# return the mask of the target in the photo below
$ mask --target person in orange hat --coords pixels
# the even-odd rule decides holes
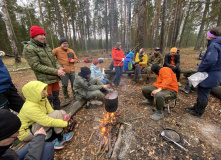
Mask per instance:
[[[60,66],[60,65],[55,58],[52,53],[52,49],[45,43],[46,35],[45,31],[40,27],[38,26],[32,26],[30,30],[30,34],[31,38],[30,41],[23,42],[24,46],[23,53],[23,55],[36,75],[37,80],[45,83],[48,84],[47,93],[48,91],[48,98],[51,104],[53,103],[53,108],[57,110],[61,109],[60,105],[59,94],[59,80],[60,80],[59,76],[63,76],[65,75],[64,68]]]
[[[171,47],[170,53],[166,54],[165,56],[164,63],[163,67],[168,67],[172,69],[174,73],[176,73],[177,80],[178,86],[181,86],[180,79],[180,66],[179,68],[180,62],[180,56],[181,55],[177,54],[177,49],[178,48],[174,47],[172,49]]]

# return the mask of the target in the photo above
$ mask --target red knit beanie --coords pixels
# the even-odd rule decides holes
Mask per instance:
[[[46,35],[45,31],[40,27],[38,26],[32,26],[30,30],[30,35],[32,38],[40,34],[42,34]]]
[[[99,64],[99,61],[98,60],[94,60],[93,64],[95,65]]]

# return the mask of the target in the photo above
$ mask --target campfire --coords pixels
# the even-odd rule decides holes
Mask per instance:
[[[99,158],[103,156],[106,158],[111,158],[119,135],[119,129],[121,125],[120,123],[117,123],[117,118],[120,114],[120,112],[112,112],[114,113],[105,112],[104,118],[101,121],[100,119],[101,127],[101,132],[99,136],[100,144],[98,149],[97,156],[99,156]]]

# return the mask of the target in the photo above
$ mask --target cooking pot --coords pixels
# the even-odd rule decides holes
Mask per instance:
[[[118,106],[118,92],[116,91],[115,91],[108,93],[105,97],[105,110],[108,112],[115,112],[117,110]]]

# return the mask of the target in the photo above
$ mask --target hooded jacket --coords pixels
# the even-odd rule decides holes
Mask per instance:
[[[114,47],[112,49],[112,56],[114,64],[114,66],[123,66],[124,62],[123,63],[122,58],[125,58],[125,56],[122,50]]]
[[[126,56],[126,60],[125,58],[124,65],[123,66],[126,71],[129,71],[128,67],[128,63],[131,62],[132,65],[133,63],[133,57],[129,54],[127,55]]]
[[[47,86],[48,85],[39,81],[32,81],[28,83],[22,88],[22,90],[23,94],[26,99],[26,101],[23,106],[18,115],[20,119],[22,124],[20,130],[19,129],[20,136],[18,136],[19,140],[24,140],[24,139],[30,131],[29,127],[33,124],[36,123],[46,127],[67,127],[67,122],[60,119],[58,119],[52,118],[47,115],[48,114],[55,110],[53,110],[47,98],[48,97],[42,98],[41,93]]]
[[[209,88],[211,88],[219,86],[221,82],[221,38],[216,38],[218,39],[209,40],[208,43],[207,50],[205,54],[202,59],[202,61],[200,64],[197,72],[206,72],[208,73],[208,77],[203,81],[200,83],[199,84],[200,87]]]
[[[170,55],[169,54],[171,53],[169,53],[165,55],[164,63],[163,67],[167,67],[172,68],[174,67],[170,65],[170,64],[172,60]],[[175,55],[174,62],[175,62],[175,66],[178,68],[180,64],[180,54],[176,54],[178,55]]]
[[[5,91],[12,85],[12,81],[9,73],[6,67],[3,62],[1,56],[0,58],[0,93],[4,92]]]
[[[144,52],[143,54],[141,59],[140,59],[139,53],[137,53],[135,59],[135,63],[138,63],[143,66],[143,69],[145,67],[148,61],[148,58],[146,53]],[[142,59],[144,61],[140,62],[140,61]]]
[[[100,78],[102,81],[104,79],[104,75],[102,73],[100,69],[100,67],[98,67],[92,63],[90,67],[91,73],[91,77],[94,78]]]

